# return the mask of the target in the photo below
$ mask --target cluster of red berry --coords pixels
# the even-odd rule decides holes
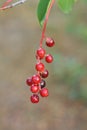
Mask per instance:
[[[37,62],[35,66],[35,68],[37,72],[37,74],[36,74],[31,77],[27,78],[26,83],[29,87],[30,85],[30,90],[33,94],[30,98],[31,102],[34,103],[38,103],[39,101],[39,94],[43,97],[47,97],[49,94],[48,89],[44,86],[46,86],[46,83],[44,79],[48,77],[49,73],[47,69],[45,69],[45,67],[43,63],[40,61],[45,58],[45,60],[47,63],[51,63],[53,60],[53,58],[51,54],[46,54],[45,48],[44,50],[41,46],[36,52],[36,56]],[[49,47],[53,47],[55,43],[53,39],[51,38],[46,38],[46,45]]]

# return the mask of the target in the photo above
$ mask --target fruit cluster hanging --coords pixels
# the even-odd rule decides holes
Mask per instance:
[[[45,37],[46,26],[47,24],[48,19],[50,12],[55,0],[51,0],[51,1],[47,10],[47,11],[44,21],[42,31],[42,35],[41,37],[39,49],[36,52],[36,56],[37,62],[35,66],[35,68],[37,72],[36,74],[35,74],[31,77],[27,78],[26,83],[29,87],[30,85],[30,91],[33,93],[31,97],[30,98],[31,102],[34,103],[38,103],[39,101],[39,94],[42,97],[47,97],[49,94],[48,89],[46,87],[46,83],[44,79],[48,77],[49,73],[47,69],[46,70],[44,63],[43,65],[42,61],[44,58],[47,63],[52,63],[53,59],[53,56],[50,54],[46,54],[46,52],[44,48],[42,46],[44,38],[46,42],[46,45],[49,47],[53,47],[55,43],[53,39],[49,37]],[[23,3],[28,0],[18,0],[17,2],[10,4],[13,0],[7,0],[4,4],[3,2],[2,8],[1,6],[0,10],[3,10],[14,7],[15,6]]]
[[[39,101],[39,95],[42,97],[47,97],[49,95],[48,88],[47,90],[46,85],[45,78],[47,78],[49,74],[48,70],[46,69],[44,63],[43,65],[42,61],[44,58],[47,63],[52,63],[53,59],[53,56],[50,54],[46,54],[46,52],[44,48],[40,47],[36,52],[36,56],[37,62],[35,66],[35,68],[37,72],[36,74],[35,74],[31,77],[27,78],[26,83],[29,87],[30,85],[30,91],[33,93],[31,97],[30,98],[31,102],[34,103],[38,103]],[[49,47],[53,47],[55,43],[53,39],[51,38],[46,38],[46,45]]]

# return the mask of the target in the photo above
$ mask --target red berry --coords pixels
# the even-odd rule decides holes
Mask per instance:
[[[36,85],[33,84],[30,89],[32,93],[37,93],[39,91],[39,87],[40,86]]]
[[[53,60],[53,59],[52,55],[48,54],[47,56],[46,54],[45,60],[47,63],[51,63]]]
[[[44,71],[45,66],[44,65],[44,64],[40,62],[41,63],[37,63],[35,67],[37,71],[41,72]]]
[[[27,78],[26,83],[29,87],[30,86],[32,85],[32,78],[28,77],[30,78]]]
[[[38,75],[33,75],[32,78],[32,83],[35,84],[39,84],[41,80],[40,76]]]
[[[40,85],[41,89],[45,87],[46,85],[46,84],[45,80],[42,79],[40,83]]]
[[[43,97],[47,97],[49,94],[48,89],[46,88],[44,88],[40,90],[40,95]]]
[[[39,96],[37,94],[33,94],[30,98],[31,102],[34,103],[38,103],[39,101]]]
[[[46,39],[46,45],[49,47],[53,47],[55,43],[53,39],[49,37],[47,38]]]
[[[41,59],[43,59],[45,55],[46,52],[45,51],[43,48],[39,48],[36,53],[37,54],[37,58],[38,57]]]
[[[47,78],[49,74],[48,70],[46,70],[40,74],[42,78]]]

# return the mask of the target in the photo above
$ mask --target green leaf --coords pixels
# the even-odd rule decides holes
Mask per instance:
[[[46,13],[49,7],[49,5],[51,1],[52,0],[40,0],[38,6],[37,10],[37,14],[40,25],[43,25],[44,20],[46,15]]]
[[[77,0],[57,0],[59,8],[65,13],[69,13],[71,11],[74,4]]]

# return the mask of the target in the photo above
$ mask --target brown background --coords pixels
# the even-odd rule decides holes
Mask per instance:
[[[50,96],[46,99],[41,99],[39,104],[35,105],[31,104],[29,98],[31,94],[28,87],[26,86],[25,81],[27,77],[33,75],[35,72],[34,66],[36,62],[35,57],[35,51],[38,47],[41,34],[41,29],[38,22],[36,14],[37,2],[31,0],[23,5],[4,11],[0,11],[0,130],[54,130],[87,130],[87,108],[86,99],[85,101],[81,99],[72,100],[63,94],[67,91],[67,86],[63,84],[59,90],[58,88],[59,84],[57,74],[56,76],[54,70],[53,65],[46,65],[49,70],[50,74],[49,78],[47,80],[47,87],[49,88]],[[48,24],[46,34],[54,38],[56,42],[55,47],[51,49],[51,52],[57,54],[61,54],[66,57],[70,56],[75,58],[78,62],[86,67],[87,63],[87,44],[85,44],[83,40],[80,39],[80,37],[75,37],[71,35],[65,31],[65,27],[72,21],[72,17],[76,16],[76,24],[84,22],[87,26],[87,6],[84,2],[79,1],[75,6],[72,12],[68,15],[65,15],[57,8],[56,4],[51,12]],[[83,82],[87,81],[86,76]],[[50,53],[50,48],[46,50]]]

